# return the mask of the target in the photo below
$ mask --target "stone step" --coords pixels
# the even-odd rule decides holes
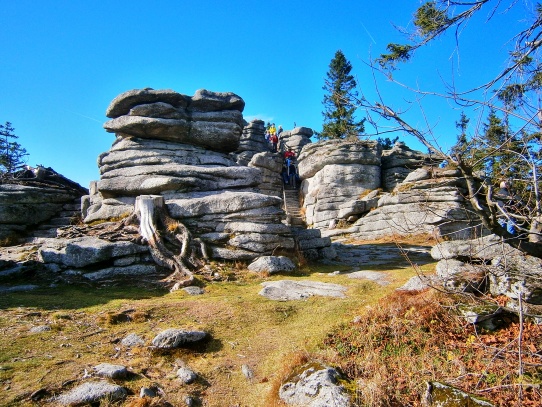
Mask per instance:
[[[53,238],[57,236],[57,232],[56,228],[52,229],[53,228],[49,229],[42,229],[44,230],[37,229],[32,232],[32,238]]]
[[[70,225],[72,221],[72,217],[56,217],[58,218],[54,218],[50,219],[46,224],[41,225],[37,228],[44,229],[48,227],[51,228],[55,227],[57,228],[62,226],[66,226]]]

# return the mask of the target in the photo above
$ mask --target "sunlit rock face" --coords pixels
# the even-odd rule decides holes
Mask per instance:
[[[465,182],[459,175],[457,171],[450,171],[437,168],[421,168],[409,174],[404,181],[398,184],[391,193],[383,194],[379,199],[375,208],[359,218],[351,227],[351,231],[358,237],[364,239],[376,239],[386,236],[396,235],[403,236],[424,234],[451,239],[467,239],[482,233],[480,222],[477,217],[473,216],[473,211],[469,203],[465,198],[467,191]]]
[[[367,191],[379,188],[381,184],[381,171],[380,167],[382,150],[379,143],[371,141],[356,141],[332,140],[324,142],[305,145],[299,157],[299,173],[303,181],[301,186],[304,202],[306,222],[316,228],[327,228],[330,222],[336,219],[343,203],[355,200]]]
[[[351,234],[360,239],[378,239],[386,236],[427,234],[455,239],[466,239],[483,233],[480,223],[472,214],[472,208],[465,198],[466,186],[458,171],[439,168],[440,162],[429,155],[411,149],[399,141],[392,149],[383,151],[379,143],[371,141],[332,140],[305,145],[299,157],[299,172],[302,179],[301,190],[307,225],[325,231],[324,236]]]
[[[182,222],[208,245],[212,257],[226,259],[251,259],[279,248],[290,250],[295,247],[289,228],[281,223],[284,217],[280,195],[280,163],[275,156],[266,155],[263,122],[257,120],[246,124],[242,115],[245,103],[240,97],[232,93],[221,93],[199,90],[191,97],[168,90],[143,89],[126,92],[115,98],[107,110],[107,116],[113,118],[103,125],[107,131],[116,133],[116,139],[110,150],[100,155],[98,162],[101,178],[91,186],[91,194],[85,198],[83,215],[86,222],[122,217],[131,212],[137,196],[148,194],[164,196],[170,215]]]
[[[383,151],[381,160],[382,164],[382,188],[386,191],[391,191],[409,175],[413,171],[425,165],[434,165],[439,162],[429,155],[415,150],[411,149],[402,142],[396,142],[392,149]]]

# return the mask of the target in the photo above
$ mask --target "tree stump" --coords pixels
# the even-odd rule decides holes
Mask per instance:
[[[125,220],[125,225],[138,222],[140,235],[146,240],[149,245],[151,254],[156,263],[173,271],[163,282],[172,284],[174,289],[189,285],[193,282],[194,278],[192,271],[203,265],[196,256],[191,246],[192,240],[191,234],[183,224],[169,217],[163,197],[154,195],[142,195],[137,197],[133,214]],[[204,258],[206,253],[202,253]]]

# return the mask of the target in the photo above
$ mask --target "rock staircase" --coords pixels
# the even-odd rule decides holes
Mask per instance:
[[[297,226],[302,226],[306,227],[305,221],[303,219],[301,211],[299,195],[299,190],[293,188],[288,190],[285,185],[283,189],[284,209],[287,215],[287,224]]]
[[[61,210],[57,215],[37,226],[30,234],[32,238],[53,238],[57,236],[57,229],[61,227],[73,224],[75,219],[81,214],[81,198],[77,198],[71,203],[64,204]]]

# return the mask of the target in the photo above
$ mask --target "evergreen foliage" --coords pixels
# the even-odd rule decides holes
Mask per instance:
[[[542,3],[530,0],[522,2],[501,2],[497,0],[429,0],[419,4],[413,15],[413,26],[404,44],[391,43],[387,47],[387,52],[377,58],[374,68],[386,72],[392,80],[391,72],[401,63],[409,61],[417,50],[447,32],[455,36],[456,46],[460,47],[460,33],[467,28],[468,23],[478,24],[480,20],[471,18],[484,8],[489,8],[483,23],[489,25],[494,22],[494,17],[506,15],[514,16],[509,23],[519,29],[511,39],[498,46],[508,50],[506,61],[497,73],[466,89],[462,89],[456,79],[444,80],[447,90],[443,93],[432,89],[414,90],[420,101],[428,95],[445,98],[452,103],[479,115],[470,136],[466,135],[469,120],[463,112],[456,126],[459,132],[455,146],[448,153],[439,146],[431,131],[420,131],[411,126],[393,109],[387,106],[384,101],[372,104],[363,99],[360,105],[395,122],[404,130],[415,137],[440,158],[459,169],[467,184],[468,198],[484,226],[492,232],[507,239],[508,243],[529,254],[542,258],[542,66],[540,62],[540,52],[542,45]],[[502,181],[506,181],[518,205],[504,210],[493,197]],[[518,20],[511,12],[519,7],[531,12],[530,18]],[[515,222],[516,233],[512,234],[502,227],[503,216]]]
[[[354,115],[356,108],[355,101],[358,95],[355,89],[357,84],[354,78],[350,73],[352,69],[352,65],[346,58],[342,51],[338,50],[330,63],[329,68],[323,89],[327,92],[324,96],[323,103],[325,110],[323,113],[324,121],[322,132],[317,135],[321,139],[342,139],[352,137],[357,137],[364,132],[364,120],[359,121],[355,121]]]
[[[19,137],[14,134],[15,130],[10,122],[7,122],[3,125],[0,124],[0,174],[5,175],[11,175],[22,168],[25,163],[25,157],[29,155],[26,150],[16,141]]]
[[[391,139],[388,137],[384,138],[378,137],[377,140],[381,145],[383,150],[387,150],[392,149],[395,143],[399,140],[399,136],[395,137],[396,138]]]

